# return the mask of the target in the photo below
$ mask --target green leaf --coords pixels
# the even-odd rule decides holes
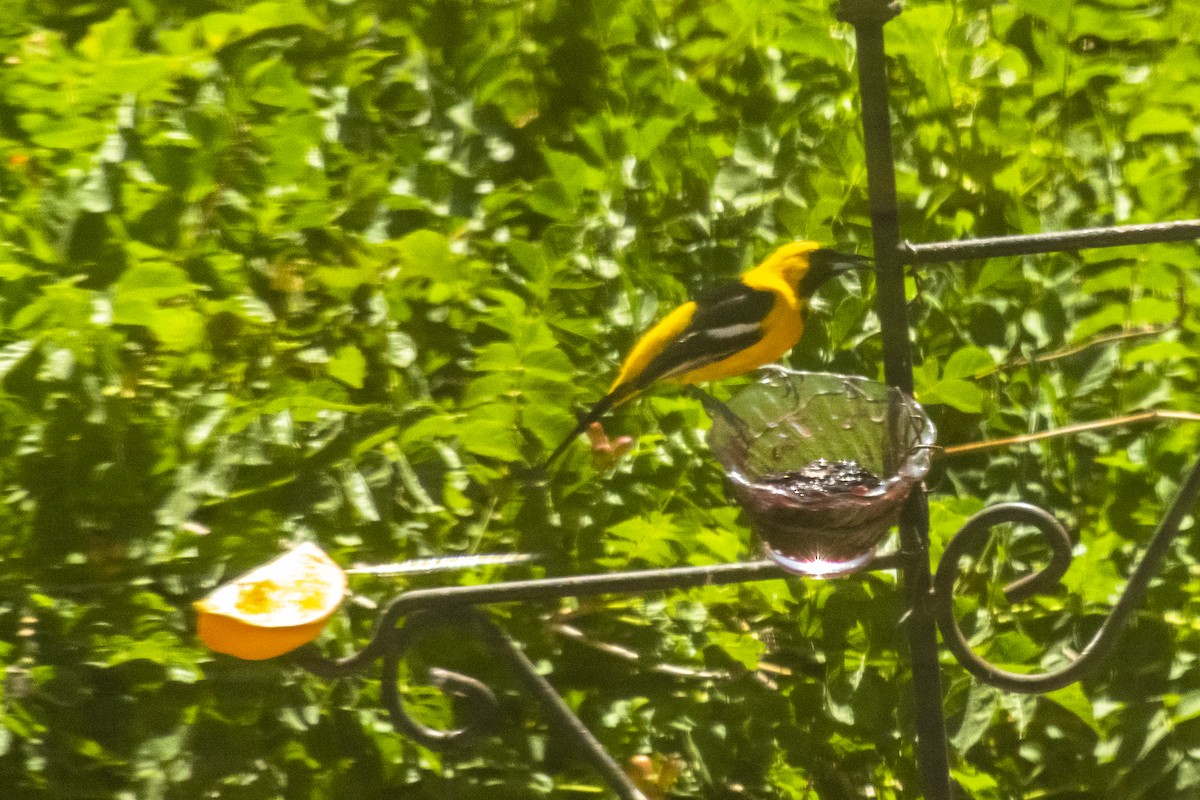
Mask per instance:
[[[22,363],[34,350],[36,343],[32,340],[21,340],[0,348],[0,380]]]
[[[1170,109],[1159,106],[1154,106],[1146,109],[1131,119],[1126,128],[1126,136],[1131,140],[1137,140],[1148,136],[1182,134],[1190,133],[1194,128],[1194,120],[1190,111]]]
[[[449,282],[456,278],[455,259],[451,252],[448,240],[441,234],[428,230],[421,230],[408,235],[393,245],[401,262],[401,278],[427,278],[432,280]]]
[[[972,379],[988,373],[994,369],[995,361],[987,350],[977,347],[966,347],[955,351],[946,363],[943,369],[943,377],[947,379]]]
[[[550,171],[558,183],[576,199],[583,190],[599,188],[601,175],[590,166],[586,161],[575,154],[548,149],[543,152]]]
[[[1121,365],[1127,367],[1143,363],[1175,365],[1194,360],[1197,356],[1195,351],[1182,343],[1177,341],[1153,341],[1129,350],[1121,354]]]
[[[479,409],[473,410],[471,419],[455,427],[454,432],[464,448],[475,455],[507,461],[521,461],[520,438],[514,422],[514,412],[510,407],[495,405]]]
[[[1181,697],[1174,709],[1172,717],[1172,722],[1177,725],[1200,717],[1200,690],[1195,690],[1188,693]]]
[[[34,272],[31,268],[21,264],[0,262],[0,281],[16,281],[33,274]]]
[[[168,298],[190,293],[193,287],[186,273],[176,266],[159,262],[143,262],[127,270],[116,283],[115,289],[118,293],[127,292],[138,292],[142,297],[155,298]]]
[[[576,195],[573,190],[557,180],[544,179],[536,182],[526,200],[532,210],[551,218],[563,221],[569,221],[575,214]]]
[[[1013,669],[1023,672],[1032,671],[1033,667],[1042,654],[1042,648],[1026,635],[1015,631],[1009,631],[995,637],[987,643],[987,650],[988,660],[993,663],[1006,665]]]
[[[975,384],[964,380],[956,379],[945,379],[937,381],[934,385],[926,387],[918,392],[918,399],[924,404],[945,404],[965,413],[981,413],[985,396],[984,392]]]
[[[330,376],[356,389],[362,388],[366,373],[367,361],[361,350],[351,345],[347,345],[337,350],[326,366],[326,370]]]
[[[351,505],[362,519],[371,522],[379,522],[381,517],[368,484],[366,480],[360,472],[347,464],[343,464],[342,475],[343,488]]]
[[[711,631],[708,636],[710,642],[715,646],[721,649],[728,657],[742,665],[747,670],[757,670],[760,660],[767,650],[766,645],[755,637],[744,634],[724,631]]]
[[[1068,570],[1061,581],[1064,587],[1081,598],[1087,604],[1109,605],[1116,594],[1122,580],[1112,560],[1113,551],[1120,546],[1118,537],[1110,532],[1086,537],[1080,544]]]
[[[628,519],[611,526],[606,533],[605,544],[610,556],[609,563],[624,566],[634,561],[656,566],[664,566],[674,562],[675,558],[672,542],[678,539],[681,532],[671,515],[654,512],[644,519]]]
[[[957,752],[964,753],[982,739],[991,726],[999,708],[998,690],[982,684],[974,684],[968,694],[961,722],[951,737],[951,743]]]
[[[204,38],[204,44],[215,51],[247,38],[271,30],[286,29],[301,26],[308,27],[318,31],[322,28],[322,22],[305,7],[285,2],[261,2],[247,7],[240,13],[210,13],[201,18],[198,27]]]
[[[1072,684],[1066,687],[1046,693],[1043,697],[1057,704],[1083,722],[1098,735],[1103,733],[1093,711],[1092,703],[1078,684]]]

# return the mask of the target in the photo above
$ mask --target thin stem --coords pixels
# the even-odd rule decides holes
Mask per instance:
[[[1030,434],[1026,434],[1000,439],[983,441],[945,447],[940,449],[940,456],[945,457],[986,451],[1089,431],[1103,429],[1155,420],[1177,420],[1191,422],[1200,422],[1200,413],[1183,411],[1161,410],[1154,410],[1136,414],[1070,425]]]

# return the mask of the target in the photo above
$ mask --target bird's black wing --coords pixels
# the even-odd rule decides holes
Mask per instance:
[[[630,381],[617,386],[580,418],[575,428],[555,449],[539,469],[545,470],[563,454],[575,438],[611,409],[639,393],[656,380],[673,376],[716,362],[758,342],[764,336],[760,325],[773,306],[776,297],[772,292],[754,289],[741,283],[730,283],[715,287],[700,294],[695,300],[696,308],[688,324],[675,339],[647,364],[646,368]]]
[[[695,298],[696,309],[688,325],[677,338],[652,359],[633,382],[639,390],[658,380],[685,373],[718,361],[757,343],[764,336],[761,324],[775,302],[775,293],[750,287],[739,281],[713,287]]]

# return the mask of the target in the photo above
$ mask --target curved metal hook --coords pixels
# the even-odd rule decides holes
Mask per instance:
[[[410,718],[399,696],[399,663],[415,640],[432,625],[469,625],[469,633],[483,641],[501,663],[505,664],[537,700],[552,725],[582,753],[621,800],[648,800],[518,646],[494,623],[461,596],[476,594],[477,602],[519,599],[527,595],[559,597],[565,594],[559,580],[525,582],[515,586],[468,586],[437,590],[420,590],[396,597],[381,616],[371,640],[362,651],[342,659],[328,659],[314,646],[306,646],[292,657],[299,665],[321,677],[340,677],[356,673],[376,657],[383,657],[381,699],[398,731],[432,749],[443,751],[472,743],[489,730],[499,715],[496,696],[483,682],[459,673],[437,668],[429,670],[430,680],[436,687],[469,700],[467,724],[452,730],[433,729]],[[743,575],[755,576],[779,571],[771,562],[740,564],[719,574],[729,579]],[[619,585],[631,580],[631,576],[586,576],[581,585],[594,591],[605,589],[614,579]],[[632,575],[633,581],[656,583],[675,570],[661,570],[652,575]],[[684,573],[695,583],[709,584],[712,576],[691,568]],[[449,604],[433,609],[424,604],[439,601]]]
[[[375,659],[385,657],[387,653],[388,633],[389,629],[381,622],[376,624],[372,638],[364,648],[358,652],[342,658],[328,658],[316,644],[307,644],[293,652],[290,659],[302,668],[318,677],[329,679],[345,678],[364,671]],[[394,629],[395,620],[390,621]]]
[[[960,561],[969,548],[978,550],[994,526],[1004,523],[1030,524],[1045,536],[1053,550],[1050,564],[1038,572],[1014,582],[1004,589],[1009,601],[1023,600],[1053,585],[1062,577],[1070,563],[1071,543],[1060,523],[1046,511],[1026,503],[1006,503],[988,508],[968,520],[950,541],[939,564],[934,582],[935,611],[945,643],[963,667],[981,681],[1008,691],[1024,693],[1041,693],[1064,687],[1076,681],[1110,654],[1129,619],[1141,602],[1184,518],[1200,495],[1200,463],[1199,459],[1193,466],[1115,605],[1091,640],[1075,659],[1061,669],[1040,673],[1016,673],[999,668],[974,653],[960,627],[953,608],[953,586]]]
[[[1025,524],[1035,527],[1046,539],[1052,550],[1050,563],[1041,570],[1010,583],[1003,591],[1010,602],[1020,602],[1038,593],[1052,588],[1061,578],[1069,567],[1072,556],[1072,544],[1066,530],[1054,516],[1039,507],[1024,502],[1007,502],[989,507],[971,517],[959,530],[945,549],[934,581],[935,593],[948,596],[952,593],[958,563],[969,550],[981,550],[993,527],[1004,523]]]
[[[381,681],[381,702],[387,709],[397,730],[429,748],[444,751],[472,744],[494,727],[498,710],[498,703],[494,692],[480,681],[463,674],[439,668],[431,668],[428,672],[430,683],[444,692],[467,700],[467,719],[462,726],[449,731],[429,727],[413,719],[405,709],[399,693],[399,665],[409,649],[422,633],[438,625],[472,623],[478,615],[461,609],[456,613],[419,612],[410,616],[403,627],[389,637],[389,646],[383,659]]]
[[[422,609],[412,611],[400,627],[396,627],[398,615],[392,615],[376,626],[376,631],[368,645],[357,653],[342,659],[327,659],[315,645],[308,645],[293,653],[293,661],[316,676],[326,678],[343,678],[360,672],[377,657],[382,659],[381,700],[397,730],[431,749],[443,751],[471,744],[491,728],[497,717],[498,703],[494,692],[482,682],[464,674],[435,667],[428,671],[429,682],[442,691],[467,700],[468,718],[463,726],[449,730],[434,729],[414,720],[405,709],[399,694],[399,665],[416,640],[425,632],[435,626],[467,623],[478,629],[477,614],[466,606],[438,610]]]

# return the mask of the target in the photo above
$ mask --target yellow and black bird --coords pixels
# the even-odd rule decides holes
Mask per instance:
[[[870,259],[821,248],[817,242],[801,241],[783,245],[759,265],[743,274],[739,281],[719,285],[700,294],[696,299],[677,307],[642,336],[625,359],[608,393],[581,416],[577,425],[543,464],[546,468],[565,452],[574,439],[610,410],[640,394],[659,379],[686,385],[736,376],[779,359],[800,340],[809,297],[828,279],[839,272],[863,268]]]

